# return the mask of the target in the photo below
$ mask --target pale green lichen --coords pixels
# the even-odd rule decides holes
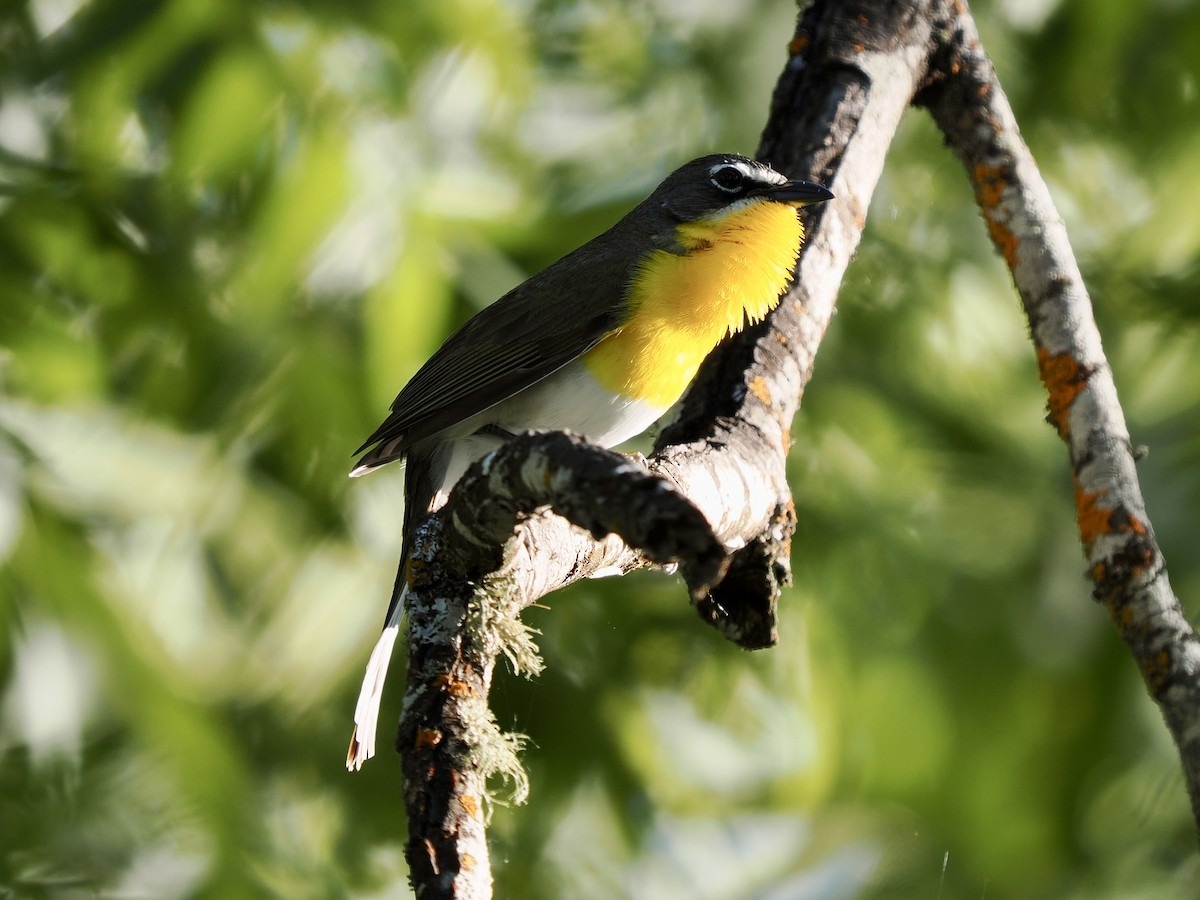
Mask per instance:
[[[464,737],[471,748],[470,760],[482,779],[484,800],[491,804],[522,804],[527,800],[530,788],[528,776],[520,761],[520,754],[529,739],[526,735],[513,732],[504,732],[496,721],[491,710],[483,699],[467,701],[462,705],[461,714],[465,730]],[[506,784],[511,785],[506,796],[488,786],[490,781],[497,776]]]
[[[490,663],[502,653],[516,674],[533,677],[541,673],[544,664],[534,639],[538,631],[523,623],[519,614],[523,604],[518,601],[516,581],[502,574],[487,579],[475,592],[468,605],[464,628]],[[528,740],[526,735],[502,731],[485,699],[464,703],[462,713],[472,757],[484,783],[484,799],[490,803],[524,804],[529,794],[529,780],[520,760],[520,754]],[[511,788],[505,797],[487,787],[488,782],[497,776]]]
[[[540,674],[545,667],[533,636],[541,632],[525,624],[519,614],[524,604],[513,598],[518,590],[514,580],[503,575],[496,575],[486,580],[469,603],[465,626],[490,658],[503,654],[516,674],[531,678]]]

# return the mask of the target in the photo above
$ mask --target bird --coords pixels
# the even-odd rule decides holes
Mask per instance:
[[[414,528],[430,513],[441,507],[468,466],[519,432],[569,430],[602,447],[614,447],[646,430],[682,396],[706,356],[725,338],[762,319],[775,307],[791,280],[804,235],[797,209],[834,198],[824,185],[788,178],[765,163],[732,153],[700,157],[681,166],[611,228],[518,285],[457,329],[399,392],[386,419],[354,453],[361,456],[350,473],[355,478],[394,461],[405,459],[405,497],[400,565],[382,633],[372,651],[356,706],[346,768],[357,771],[374,754],[377,722],[386,672],[406,608],[407,561]]]

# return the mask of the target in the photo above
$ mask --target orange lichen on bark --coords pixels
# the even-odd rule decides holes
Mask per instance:
[[[975,166],[974,175],[979,201],[986,211],[990,210],[999,204],[1002,198],[1004,190],[1007,186],[1007,181],[1004,176],[1005,170],[1003,166],[980,163]]]
[[[1172,662],[1170,653],[1166,650],[1162,650],[1155,654],[1140,658],[1138,662],[1144,678],[1152,694],[1156,694],[1171,680]]]
[[[479,800],[475,796],[468,794],[463,794],[458,797],[459,804],[468,815],[473,818],[481,818],[481,809]]]
[[[1011,269],[1016,267],[1018,260],[1017,252],[1019,241],[1016,235],[1003,224],[990,216],[985,216],[989,233],[995,245]]]
[[[434,680],[435,685],[450,695],[459,699],[464,699],[473,695],[474,691],[472,687],[468,682],[456,679],[449,675],[443,674],[436,677]]]
[[[1099,505],[1099,501],[1108,494],[1108,490],[1086,491],[1074,477],[1078,527],[1085,547],[1089,547],[1100,537],[1121,532],[1131,533],[1140,537],[1149,533],[1146,523],[1125,510],[1118,516],[1118,510]],[[1138,574],[1153,563],[1153,553],[1147,551],[1141,565],[1134,567],[1133,574]],[[1097,583],[1107,573],[1102,563],[1093,567],[1093,578]]]
[[[1048,408],[1051,419],[1062,439],[1066,440],[1069,435],[1069,410],[1075,399],[1086,385],[1087,371],[1071,354],[1052,354],[1044,348],[1038,348],[1038,367],[1040,377],[1048,393]]]
[[[1140,576],[1155,565],[1155,554],[1153,550],[1147,547],[1142,550],[1142,554],[1141,563],[1133,567],[1132,572],[1135,576]],[[1145,523],[1131,516],[1129,523],[1125,529],[1140,535],[1144,535],[1147,531]]]
[[[991,238],[1010,267],[1014,268],[1017,264],[1018,237],[995,215],[1009,181],[1005,178],[1006,170],[1003,166],[982,163],[975,166],[974,173],[977,195]]]
[[[760,375],[753,378],[749,385],[749,391],[758,401],[767,406],[771,405],[772,399],[767,380]]]
[[[1075,491],[1077,514],[1077,521],[1082,541],[1086,547],[1090,547],[1099,537],[1112,533],[1111,522],[1113,510],[1099,506],[1098,502],[1108,491],[1102,490],[1088,493],[1075,479]]]
[[[418,728],[417,732],[416,743],[416,748],[432,748],[441,743],[443,736],[441,732],[435,729]]]

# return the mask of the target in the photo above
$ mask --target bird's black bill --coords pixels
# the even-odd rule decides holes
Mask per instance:
[[[789,203],[799,206],[805,206],[834,199],[834,194],[822,185],[805,181],[789,181],[782,184],[765,186],[754,191],[754,194],[767,196],[778,202]]]

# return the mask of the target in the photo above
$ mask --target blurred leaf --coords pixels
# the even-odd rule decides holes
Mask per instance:
[[[245,50],[235,50],[212,61],[196,85],[174,135],[175,145],[174,166],[185,178],[197,176],[220,183],[232,179],[251,166],[253,156],[269,135],[270,114],[277,101],[279,85],[259,56]],[[239,124],[238,128],[229,128],[230,122]]]

